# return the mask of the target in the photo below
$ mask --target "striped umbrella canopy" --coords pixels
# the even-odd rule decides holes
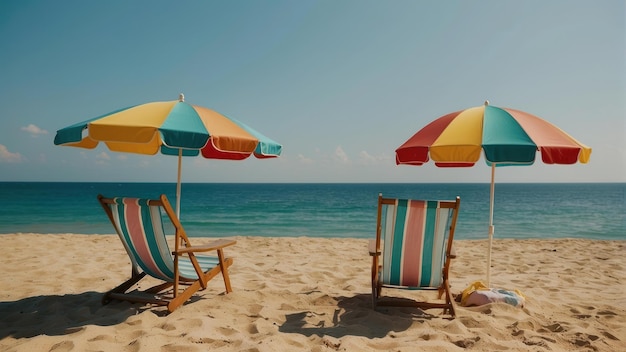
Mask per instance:
[[[532,165],[535,161],[537,152],[540,151],[542,161],[547,164],[563,164],[588,163],[592,149],[581,143],[562,130],[545,120],[531,114],[518,110],[492,106],[486,101],[483,106],[474,107],[454,112],[435,119],[411,137],[396,150],[396,164],[422,165],[432,159],[437,167],[472,167],[483,156],[486,163],[492,168],[491,179],[489,229],[489,246],[487,262],[487,285],[489,285],[490,275],[492,241],[494,232],[493,218],[495,167],[515,165]]]
[[[91,149],[96,148],[102,141],[111,151],[153,155],[158,153],[178,156],[177,205],[177,212],[180,216],[181,160],[183,156],[196,156],[201,155],[206,158],[214,159],[243,160],[252,155],[258,158],[270,158],[280,156],[282,149],[281,145],[241,122],[204,107],[189,104],[184,101],[184,95],[180,93],[179,100],[162,102],[154,102],[132,106],[111,112],[58,130],[53,144]]]

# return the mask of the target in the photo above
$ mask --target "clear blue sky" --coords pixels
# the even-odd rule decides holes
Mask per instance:
[[[589,165],[549,166],[538,162],[531,167],[498,168],[497,182],[626,182],[626,5],[622,0],[490,1],[371,1],[367,0],[169,1],[19,1],[0,1],[0,181],[125,181],[176,182],[176,157],[116,154],[101,146],[94,150],[54,146],[53,141],[57,129],[124,107],[146,102],[175,100],[182,91],[189,103],[202,105],[239,119],[284,145],[282,157],[271,160],[220,161],[186,157],[183,162],[183,182],[489,182],[490,170],[482,161],[471,169],[440,169],[430,165],[416,167],[395,165],[394,150],[430,120],[450,112],[479,105],[488,99],[492,105],[515,108],[543,117],[594,149]]]

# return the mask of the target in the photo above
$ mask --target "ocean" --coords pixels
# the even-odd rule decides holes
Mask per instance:
[[[456,233],[456,239],[487,239],[489,216],[489,184],[448,183],[374,184],[245,183],[187,183],[182,185],[181,208],[181,220],[188,234],[193,237],[263,236],[369,238],[375,237],[377,196],[381,192],[385,197],[427,199],[454,199],[457,195],[462,198]],[[494,212],[495,238],[576,238],[626,240],[626,183],[563,183],[549,184],[527,183],[521,184],[503,183],[495,185],[495,208]],[[157,197],[164,192],[175,205],[175,183],[84,183],[0,182],[0,234],[15,233],[57,233],[110,234],[115,233],[96,198],[99,193],[108,196]]]

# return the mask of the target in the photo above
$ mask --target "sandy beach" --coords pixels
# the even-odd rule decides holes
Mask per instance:
[[[552,240],[494,240],[491,287],[520,290],[526,297],[526,306],[520,309],[501,302],[475,307],[456,306],[457,316],[453,321],[436,309],[424,312],[414,308],[371,308],[369,279],[371,260],[367,253],[367,239],[351,239],[234,237],[239,242],[225,253],[235,259],[230,271],[234,293],[225,294],[221,277],[212,280],[208,287],[170,315],[164,308],[115,301],[101,306],[101,295],[127,278],[131,265],[116,235],[0,234],[3,255],[0,261],[0,351],[380,351],[465,351],[624,351],[626,345],[626,242],[572,239]],[[474,281],[484,280],[486,241],[455,241],[458,256],[451,265],[452,291],[457,294]],[[435,292],[410,292],[413,297],[435,299]],[[211,239],[192,238],[194,245]]]

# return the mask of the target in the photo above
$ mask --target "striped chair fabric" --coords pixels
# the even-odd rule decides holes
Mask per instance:
[[[385,198],[379,193],[378,202],[376,238],[369,242],[369,253],[372,258],[371,277],[372,281],[372,304],[375,310],[377,306],[409,306],[423,309],[442,308],[444,314],[449,313],[453,318],[455,314],[449,279],[449,270],[452,257],[452,246],[460,202],[460,196],[453,201],[434,201]],[[391,295],[383,296],[383,289],[436,289],[438,293],[438,302],[398,297]]]
[[[439,201],[430,201],[397,199],[394,204],[383,204],[381,216],[381,239],[384,244],[382,269],[380,280],[383,285],[413,288],[439,288],[444,280],[442,275],[445,258],[448,232],[454,208],[442,208]]]
[[[173,256],[166,239],[162,220],[161,207],[156,205],[148,205],[149,199],[129,198],[114,198],[115,204],[111,205],[113,217],[118,234],[124,245],[134,267],[138,266],[149,275],[167,282],[174,282],[174,265]],[[184,280],[198,280],[198,276],[188,256],[180,256],[179,261],[179,275]],[[218,257],[195,254],[196,258],[203,271],[213,268],[219,264]]]

